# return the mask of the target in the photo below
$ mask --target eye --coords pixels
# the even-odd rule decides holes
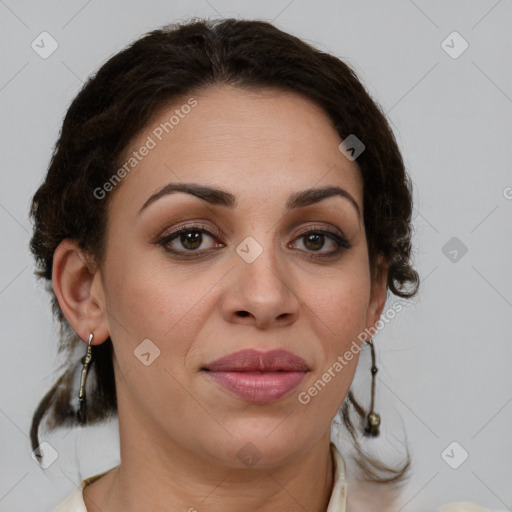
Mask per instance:
[[[332,231],[324,229],[312,229],[298,235],[294,241],[301,241],[293,247],[307,252],[317,253],[319,254],[311,254],[311,257],[325,257],[334,256],[351,247],[351,245],[346,238]]]
[[[220,235],[212,233],[206,226],[195,224],[177,228],[166,234],[154,243],[164,248],[164,250],[176,256],[191,257],[199,257],[210,254],[212,250],[225,247],[223,243],[218,241]],[[343,250],[353,247],[342,234],[327,229],[315,228],[300,233],[288,246],[293,249],[298,249],[306,254],[311,258],[326,258],[338,256]]]
[[[208,251],[215,248],[224,247],[224,244],[218,242],[213,234],[203,226],[197,225],[192,225],[179,228],[159,239],[155,243],[163,247],[167,251],[176,254],[192,253],[196,252]]]

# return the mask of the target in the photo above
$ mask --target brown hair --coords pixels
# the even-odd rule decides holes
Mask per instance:
[[[375,258],[381,253],[389,264],[387,287],[397,296],[410,297],[416,293],[419,283],[418,273],[410,266],[411,238],[412,191],[395,138],[381,109],[372,99],[351,68],[338,58],[323,52],[264,21],[226,19],[214,21],[194,19],[150,32],[108,60],[85,84],[68,109],[51,160],[46,178],[34,196],[31,208],[34,230],[30,245],[37,263],[36,276],[44,279],[51,294],[53,312],[60,325],[59,352],[67,352],[67,359],[61,375],[39,404],[34,414],[30,434],[33,449],[37,449],[39,425],[48,414],[48,427],[76,424],[76,411],[71,404],[71,392],[76,386],[79,362],[74,355],[79,339],[63,315],[51,285],[53,254],[60,242],[67,237],[73,239],[100,265],[104,254],[108,198],[98,200],[92,192],[107,182],[121,163],[121,156],[132,140],[165,105],[179,97],[215,84],[228,84],[256,90],[273,88],[300,93],[322,107],[332,120],[341,140],[354,133],[364,144],[366,149],[356,158],[363,180],[364,218],[372,280],[378,270]],[[116,390],[112,358],[112,343],[109,337],[104,343],[93,347],[93,392],[88,394],[87,407],[90,424],[117,414]],[[393,469],[364,454],[356,438],[348,409],[351,404],[362,418],[365,412],[350,393],[341,411],[360,457],[357,462],[368,479],[379,483],[402,480],[410,464],[409,453],[402,468]]]

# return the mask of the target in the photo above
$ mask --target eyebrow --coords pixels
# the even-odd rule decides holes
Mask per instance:
[[[233,208],[237,205],[236,197],[231,193],[212,187],[191,183],[171,183],[166,185],[158,191],[149,197],[139,210],[137,214],[138,215],[151,204],[163,197],[173,193],[180,192],[192,195],[210,204],[223,206]],[[333,196],[338,196],[347,199],[354,207],[359,217],[362,215],[358,204],[350,193],[343,189],[337,186],[329,186],[322,188],[313,188],[297,192],[291,195],[286,202],[286,209],[290,210],[311,205]]]

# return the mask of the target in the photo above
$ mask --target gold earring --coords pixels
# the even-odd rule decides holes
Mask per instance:
[[[92,359],[92,347],[93,333],[90,333],[89,337],[87,350],[85,356],[83,356],[81,360],[82,364],[82,368],[80,378],[80,385],[78,397],[79,397],[79,407],[77,411],[77,419],[79,423],[84,424],[87,422],[86,407],[86,397],[85,388],[87,376],[89,365]]]
[[[373,338],[366,342],[370,345],[372,362],[371,369],[372,378],[371,393],[371,399],[370,410],[368,414],[366,419],[365,434],[375,437],[379,435],[379,428],[381,421],[380,415],[374,411],[375,387],[375,376],[378,371],[376,364],[375,350],[374,349]]]

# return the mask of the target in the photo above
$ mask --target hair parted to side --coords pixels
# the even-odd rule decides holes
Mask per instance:
[[[227,85],[256,90],[270,88],[299,93],[320,105],[331,119],[341,139],[353,133],[365,144],[365,150],[356,158],[363,180],[363,210],[372,280],[378,275],[377,257],[382,254],[389,265],[387,287],[393,294],[405,298],[412,297],[419,287],[419,276],[410,264],[411,246],[412,187],[393,133],[379,105],[374,102],[352,69],[340,59],[321,51],[265,21],[228,19],[208,20],[193,18],[148,33],[108,60],[84,85],[68,109],[44,181],[33,197],[30,213],[34,226],[30,247],[36,259],[36,275],[44,280],[51,295],[53,313],[60,325],[59,351],[68,355],[60,376],[39,404],[33,416],[30,435],[33,450],[39,445],[39,426],[46,417],[49,430],[60,426],[77,424],[76,412],[71,403],[80,364],[73,356],[79,339],[63,315],[51,285],[53,256],[58,245],[64,238],[72,238],[100,267],[104,256],[108,200],[122,182],[102,200],[93,193],[111,179],[122,163],[123,152],[154,116],[171,102],[214,85]],[[117,405],[111,338],[93,348],[93,362],[90,368],[93,378],[93,391],[87,394],[88,422],[95,423],[117,415]],[[381,483],[402,481],[410,464],[409,452],[402,467],[390,468],[364,453],[357,439],[348,408],[353,406],[360,417],[366,413],[349,393],[341,411],[343,420],[353,438],[358,455],[357,463],[368,480]]]

